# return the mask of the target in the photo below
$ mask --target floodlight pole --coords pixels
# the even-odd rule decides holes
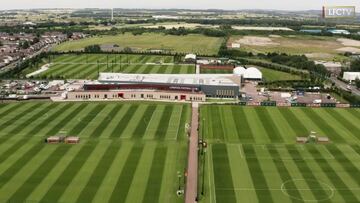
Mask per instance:
[[[181,175],[180,171],[177,171],[178,181],[178,190],[181,190]]]
[[[112,69],[112,74],[114,72],[114,68],[113,70],[114,66],[114,61],[111,62],[113,62],[111,67]]]
[[[122,56],[120,54],[120,72],[122,72]]]
[[[99,76],[99,60],[97,60],[97,66],[98,78]]]
[[[108,61],[108,54],[107,57],[107,69],[109,68],[108,64],[109,66]]]

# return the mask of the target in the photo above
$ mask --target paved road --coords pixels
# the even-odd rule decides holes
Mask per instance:
[[[330,80],[335,83],[336,86],[344,90],[347,90],[347,86],[348,84],[340,80],[339,80],[335,77],[331,77]],[[352,94],[359,96],[360,96],[360,90],[356,89],[353,85],[352,88]]]
[[[196,202],[197,190],[198,172],[197,174],[198,168],[198,129],[199,113],[198,108],[199,104],[197,103],[193,103],[192,106],[192,110],[191,131],[189,141],[188,163],[187,174],[186,188],[185,195],[185,203],[192,203]]]

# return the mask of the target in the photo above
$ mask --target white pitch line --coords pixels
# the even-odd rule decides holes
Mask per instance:
[[[246,157],[243,155],[241,145],[238,145],[238,150],[240,154],[240,157],[243,159]]]

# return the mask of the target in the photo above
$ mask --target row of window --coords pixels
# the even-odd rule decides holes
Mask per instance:
[[[89,95],[85,94],[80,94],[82,95],[75,95],[75,98],[77,98],[81,99],[79,98],[84,99],[90,99],[91,97],[90,93]]]
[[[160,95],[160,99],[169,99],[172,98],[168,95]]]
[[[235,94],[234,95],[234,90],[216,90],[216,95],[221,96],[234,96]]]
[[[190,97],[190,100],[193,101],[202,101],[202,97]]]

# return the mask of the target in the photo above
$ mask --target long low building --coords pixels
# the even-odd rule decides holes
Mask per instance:
[[[196,92],[201,92],[209,97],[238,97],[240,93],[241,77],[231,74],[134,74],[112,73],[100,73],[97,83],[83,85],[85,90],[103,90],[126,89],[147,89],[169,91]]]
[[[67,98],[72,100],[101,99],[165,99],[170,100],[205,101],[206,97],[232,98],[236,98],[240,95],[241,77],[233,74],[134,74],[112,73],[100,73],[99,77],[97,81],[85,82],[82,88],[67,93]]]
[[[356,79],[360,79],[360,72],[344,72],[343,77],[344,80],[351,81],[355,81]]]

